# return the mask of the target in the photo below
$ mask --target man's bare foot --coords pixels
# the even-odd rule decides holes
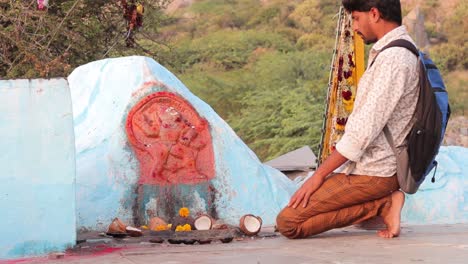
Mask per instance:
[[[396,191],[391,194],[392,203],[387,215],[382,215],[385,225],[386,223],[387,229],[378,231],[378,236],[385,238],[389,238],[398,237],[400,233],[400,223],[401,211],[403,207],[405,199],[404,193],[400,191]]]

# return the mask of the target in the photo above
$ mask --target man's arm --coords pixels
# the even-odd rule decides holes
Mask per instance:
[[[288,203],[288,207],[296,208],[303,201],[303,207],[306,207],[310,197],[323,183],[326,177],[336,169],[346,162],[348,159],[335,150],[317,169],[313,176],[308,179],[296,192],[292,197]]]

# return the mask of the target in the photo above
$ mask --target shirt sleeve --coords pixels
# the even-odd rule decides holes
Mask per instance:
[[[349,117],[345,128],[345,132],[343,136],[336,146],[337,151],[349,160],[357,162],[363,154],[368,146],[372,143],[383,130],[400,99],[404,95],[406,87],[409,87],[409,83],[411,79],[410,73],[415,71],[410,71],[411,63],[416,61],[416,57],[406,49],[398,47],[399,51],[384,50],[377,58],[372,67],[367,85],[369,87],[364,87],[358,86],[358,92],[356,97],[355,108]],[[408,60],[408,56],[413,56],[415,60]]]

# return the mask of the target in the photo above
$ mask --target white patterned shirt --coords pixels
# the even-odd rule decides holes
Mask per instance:
[[[411,52],[405,48],[395,47],[382,51],[375,60],[374,64],[370,68],[371,63],[384,46],[397,39],[404,39],[414,43],[403,25],[389,32],[374,44],[369,54],[368,67],[359,82],[353,111],[348,119],[343,136],[336,146],[337,151],[355,164],[355,168],[350,162],[345,165],[345,169],[350,174],[387,177],[393,176],[396,172],[396,157],[383,132],[383,128],[387,124],[397,147],[403,143],[412,125],[411,120],[416,106],[419,89],[418,81],[419,77],[419,69],[417,57]]]

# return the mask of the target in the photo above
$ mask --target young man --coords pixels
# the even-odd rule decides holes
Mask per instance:
[[[400,0],[343,0],[342,3],[347,11],[352,13],[354,31],[361,36],[366,44],[375,43],[369,54],[369,65],[375,59],[374,64],[368,68],[359,83],[353,111],[348,120],[343,137],[336,145],[336,149],[292,197],[287,207],[282,210],[277,218],[277,229],[288,238],[302,238],[321,233],[328,230],[358,223],[376,216],[382,216],[388,229],[378,231],[378,235],[385,238],[397,237],[400,232],[400,215],[404,202],[404,194],[400,191],[396,173],[396,158],[383,132],[384,125],[388,126],[396,145],[402,144],[411,127],[411,119],[415,109],[418,93],[418,68],[417,57],[405,48],[393,47],[380,52],[387,44],[396,39],[405,39],[413,42],[402,23]],[[332,172],[344,164],[345,173],[333,174]]]

